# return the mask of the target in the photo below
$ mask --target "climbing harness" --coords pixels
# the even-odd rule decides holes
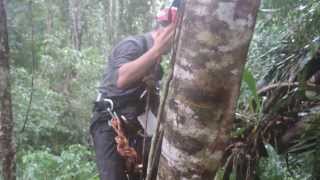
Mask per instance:
[[[115,105],[111,99],[105,98],[106,99],[102,99],[102,101],[105,105],[105,109],[108,114],[110,115],[111,119],[107,121],[108,125],[112,127],[116,134],[115,141],[117,145],[117,152],[125,159],[126,163],[125,162],[126,168],[126,173],[137,172],[141,172],[142,170],[141,158],[139,158],[137,151],[132,147],[130,147],[128,138],[127,138],[123,128],[123,123],[128,123],[127,119],[122,115],[121,114],[120,118],[114,109]]]

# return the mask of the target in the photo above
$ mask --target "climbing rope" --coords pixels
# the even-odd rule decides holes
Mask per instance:
[[[133,147],[130,147],[129,142],[123,130],[121,121],[119,118],[115,117],[114,116],[111,120],[111,125],[117,135],[116,135],[115,139],[117,146],[117,151],[121,156],[125,158],[126,162],[126,169],[127,173],[134,171],[139,171],[141,170],[141,166],[139,166],[140,161],[138,157],[138,155],[136,151]]]
[[[160,104],[157,116],[157,120],[156,131],[152,139],[149,155],[148,160],[147,173],[146,180],[151,180],[154,171],[156,166],[155,162],[156,156],[156,151],[160,148],[161,144],[161,141],[164,133],[163,129],[161,125],[162,121],[162,117],[166,100],[167,98],[170,84],[173,77],[174,65],[175,65],[177,49],[179,44],[174,42],[176,41],[173,41],[173,49],[171,59],[171,66],[168,78],[165,84],[163,97],[160,103]],[[174,34],[175,39],[180,37],[182,25],[182,22],[184,15],[185,6],[186,2],[182,1],[181,9],[180,14],[178,11],[178,18],[179,18],[177,27],[176,28]]]

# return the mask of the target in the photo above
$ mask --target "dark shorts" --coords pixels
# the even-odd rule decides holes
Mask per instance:
[[[90,132],[93,139],[94,146],[96,154],[96,161],[100,177],[101,180],[139,180],[139,174],[132,174],[129,176],[126,175],[125,170],[125,161],[118,153],[116,149],[116,145],[115,138],[116,134],[112,127],[108,126],[107,120],[111,117],[108,117],[105,113],[101,112],[93,112],[92,122],[90,128]],[[137,151],[141,151],[143,139],[142,137],[136,134],[132,134],[128,137],[130,144],[130,146],[135,148]]]

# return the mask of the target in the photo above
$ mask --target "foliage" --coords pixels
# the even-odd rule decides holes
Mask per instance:
[[[248,68],[259,78],[266,76],[270,73],[275,73],[282,76],[286,74],[286,67],[290,68],[290,65],[284,65],[287,63],[285,59],[297,54],[297,51],[304,48],[317,38],[320,33],[318,28],[320,24],[320,19],[318,18],[320,14],[320,3],[315,0],[298,0],[300,1],[284,0],[278,1],[272,0],[264,1],[257,25],[255,34],[250,48]],[[294,59],[289,62],[293,64],[297,63]],[[270,71],[273,67],[280,67],[275,70]],[[289,10],[294,9],[294,12]],[[269,79],[264,78],[269,82]]]
[[[18,137],[18,145],[26,145],[31,147],[45,145],[58,151],[59,147],[69,143],[82,143],[86,142],[88,133],[87,129],[90,117],[91,101],[94,95],[98,77],[98,72],[101,72],[102,62],[101,57],[99,57],[93,49],[87,49],[79,52],[69,48],[60,48],[52,43],[50,43],[50,52],[43,53],[39,66],[42,71],[35,74],[35,81],[33,89],[33,100],[31,105],[31,109],[25,132]],[[19,131],[24,123],[29,100],[31,80],[30,75],[24,68],[15,68],[13,71],[13,93],[15,117],[17,124],[16,128]],[[73,72],[77,72],[75,77],[70,77]]]
[[[290,156],[289,161],[291,168],[298,173],[295,173],[295,176],[306,173],[305,174],[309,175],[308,179],[320,179],[319,166],[320,160],[319,156],[320,152],[320,116],[318,113],[314,114],[314,108],[311,112],[310,119],[306,124],[304,133],[301,136],[297,141],[294,146],[291,147],[288,151]],[[307,164],[308,166],[304,166]]]
[[[81,0],[80,12],[81,16],[81,37],[82,45],[81,50],[74,49],[71,38],[72,34],[69,1],[61,0],[32,0],[13,0],[7,2],[9,37],[12,65],[11,69],[14,118],[16,123],[16,131],[18,150],[18,171],[21,179],[44,179],[48,178],[61,179],[97,179],[93,163],[91,151],[86,149],[88,136],[88,129],[92,102],[104,67],[104,63],[114,42],[128,35],[141,33],[151,28],[151,20],[155,9],[164,5],[164,1],[125,0],[121,1]],[[264,0],[260,9],[259,16],[248,56],[248,62],[244,74],[238,106],[238,118],[241,122],[236,124],[234,136],[243,138],[247,127],[254,131],[262,119],[263,99],[258,95],[259,88],[270,82],[287,81],[292,75],[300,72],[319,47],[320,23],[320,2],[316,0]],[[259,174],[261,179],[284,179],[293,180],[307,178],[317,179],[319,166],[320,149],[318,140],[312,150],[298,154],[292,153],[287,156],[291,166],[287,167],[286,158],[282,155],[278,155],[270,145],[265,145],[269,155],[259,163]],[[305,140],[311,137],[319,137],[318,121],[312,121],[317,123],[311,124],[299,141],[301,146],[294,148],[309,147],[310,143],[304,144]],[[33,91],[33,98],[26,128],[24,132],[20,132],[25,120],[31,91]],[[165,72],[168,68],[169,61],[162,61]],[[35,65],[33,68],[31,49],[34,49]],[[32,88],[31,81],[32,69],[35,80]],[[117,4],[110,9],[110,2]],[[282,99],[288,100],[290,96],[283,96]],[[235,178],[235,174],[231,173],[231,178]],[[297,172],[290,172],[291,167]],[[33,30],[34,41],[31,40]]]
[[[310,107],[318,105],[316,97],[305,97],[310,91],[304,86],[312,74],[319,70],[318,63],[319,58],[314,58],[319,49],[320,3],[316,0],[268,0],[262,2],[256,27],[256,31],[253,37],[249,53],[249,58],[243,78],[241,93],[238,104],[238,111],[235,130],[236,137],[244,137],[247,131],[245,129],[250,129],[264,123],[263,119],[270,118],[271,114],[283,115],[298,119],[300,112],[310,112]],[[292,180],[301,179],[319,179],[319,176],[314,169],[319,169],[319,162],[316,156],[320,152],[316,145],[316,141],[311,141],[307,138],[313,139],[319,137],[319,133],[315,134],[313,133],[312,137],[304,135],[297,141],[297,145],[292,149],[304,150],[303,152],[284,154],[278,154],[277,148],[273,143],[273,148],[269,145],[265,145],[268,152],[268,156],[259,162],[259,179],[288,179]],[[263,113],[259,111],[253,111],[253,100],[256,92],[262,87],[274,84],[279,82],[298,82],[302,84],[296,88],[280,88],[262,95],[264,95],[261,109],[266,109],[265,105],[273,107]],[[309,135],[316,128],[308,128],[304,132]],[[254,86],[255,80],[252,79],[260,79],[256,84],[257,90]],[[311,127],[318,127],[314,125]]]
[[[92,159],[92,153],[85,147],[81,145],[70,145],[67,149],[62,151],[59,155],[53,153],[48,149],[31,152],[30,151],[22,152],[21,158],[22,162],[20,166],[19,179],[28,180],[40,180],[44,179],[48,180],[52,179],[57,180],[97,180],[98,178],[97,173],[95,167],[95,163]]]
[[[106,60],[112,47],[116,41],[128,35],[146,32],[146,28],[151,28],[151,1],[136,0],[132,1],[126,0],[122,1],[112,0],[114,7],[111,11],[111,1],[91,0],[80,0],[78,12],[81,30],[80,36],[81,46],[80,50],[75,49],[72,39],[73,33],[71,26],[75,23],[70,14],[75,7],[71,7],[71,0],[13,0],[6,3],[6,7],[8,15],[8,25],[10,50],[12,83],[13,105],[17,143],[18,163],[18,170],[21,179],[97,179],[91,151],[87,149],[89,136],[88,132],[93,101]],[[26,119],[28,119],[25,130],[21,132]],[[26,112],[30,106],[30,111],[27,118]],[[32,103],[28,104],[33,92]],[[34,76],[34,85],[32,86],[32,76]]]
[[[268,153],[268,158],[263,158],[259,163],[259,168],[260,180],[292,180],[295,179],[290,177],[288,168],[286,165],[284,158],[279,155],[273,147],[269,144],[267,144],[266,147],[266,149]],[[303,180],[304,178],[300,177],[299,179]]]
[[[257,82],[254,77],[252,73],[251,73],[249,69],[245,69],[243,75],[242,79],[243,83],[246,83],[242,86],[245,86],[247,89],[249,93],[248,92],[246,97],[245,97],[249,104],[249,109],[252,111],[250,112],[255,112],[259,114],[261,109],[261,98],[258,94],[257,87]],[[250,94],[249,96],[247,95]]]

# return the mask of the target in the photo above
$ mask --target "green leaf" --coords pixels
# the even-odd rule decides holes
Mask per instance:
[[[244,71],[243,78],[244,81],[247,85],[250,91],[254,97],[258,97],[257,96],[256,81],[254,77],[250,71],[248,71],[250,70],[246,68]]]

